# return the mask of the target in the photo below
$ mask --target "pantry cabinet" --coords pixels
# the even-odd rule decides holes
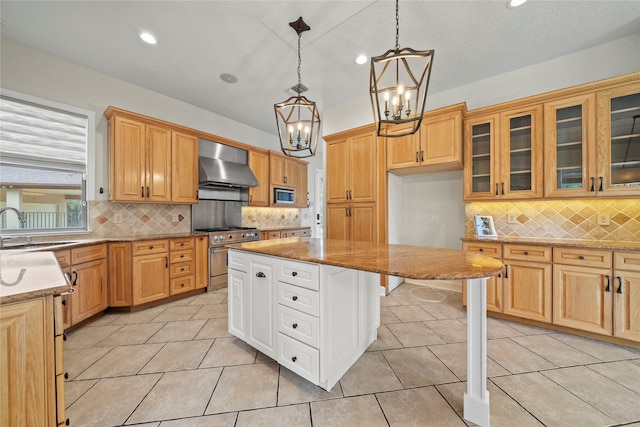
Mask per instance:
[[[462,135],[463,127],[463,117],[466,110],[466,103],[462,103],[431,111],[425,113],[419,131],[414,134],[396,138],[392,137],[386,138],[387,162],[387,170],[399,175],[410,175],[423,173],[456,170],[462,169],[463,162],[462,153],[463,139]],[[390,133],[396,132],[400,133],[405,131],[407,127],[395,127]]]
[[[248,163],[250,168],[256,177],[258,182],[258,186],[249,188],[249,206],[260,206],[265,207],[269,206],[270,198],[270,185],[269,152],[265,151],[260,151],[252,149],[248,153]]]

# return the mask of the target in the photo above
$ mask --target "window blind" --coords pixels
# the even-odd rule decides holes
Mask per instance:
[[[88,131],[88,117],[74,113],[60,110],[1,95],[0,100],[0,164],[26,166],[82,172],[86,172]]]

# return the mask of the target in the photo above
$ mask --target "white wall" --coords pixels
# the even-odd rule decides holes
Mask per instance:
[[[278,137],[276,133],[271,134],[229,119],[183,102],[78,65],[57,57],[7,39],[0,39],[0,87],[94,111],[96,115],[96,133],[95,138],[96,200],[106,200],[108,192],[107,147],[107,120],[102,114],[109,105],[149,116],[258,147],[279,151]],[[308,180],[310,193],[313,194],[314,167],[322,168],[322,155],[310,159]],[[105,189],[103,195],[97,191],[101,186]]]
[[[640,32],[605,44],[470,84],[440,93],[429,93],[427,100],[427,109],[434,109],[465,101],[469,110],[628,73],[640,70]],[[410,177],[393,177],[389,181],[389,243],[397,243],[436,246],[461,249],[460,239],[464,234],[464,204],[462,200],[462,172],[448,173]],[[349,100],[341,105],[325,108],[323,127],[326,135],[370,123],[373,119],[369,96]],[[443,72],[435,61],[433,73]],[[434,214],[434,222],[428,222],[428,214]]]

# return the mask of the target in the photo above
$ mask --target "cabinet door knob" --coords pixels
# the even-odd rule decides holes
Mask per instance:
[[[581,260],[584,260],[586,258],[582,255],[581,255],[577,257]]]
[[[298,357],[294,356],[291,358],[292,362],[296,362],[297,358]]]
[[[297,322],[296,324],[295,322],[292,326],[293,329],[296,329],[298,326]]]
[[[479,252],[483,252],[484,250],[484,248],[479,248]]]
[[[524,251],[524,255],[529,255],[529,252],[528,251]]]
[[[293,271],[292,274],[293,277],[296,277],[298,273],[295,271]]]
[[[267,276],[262,272],[257,272],[256,275],[256,277],[263,278]]]
[[[149,246],[149,250],[152,250],[154,247],[155,246]]]
[[[298,297],[297,296],[293,296],[292,299],[293,301],[297,301]]]

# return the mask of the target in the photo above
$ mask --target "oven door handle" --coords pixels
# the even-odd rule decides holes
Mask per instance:
[[[228,250],[225,255],[225,265],[228,267],[229,266],[228,261]]]

